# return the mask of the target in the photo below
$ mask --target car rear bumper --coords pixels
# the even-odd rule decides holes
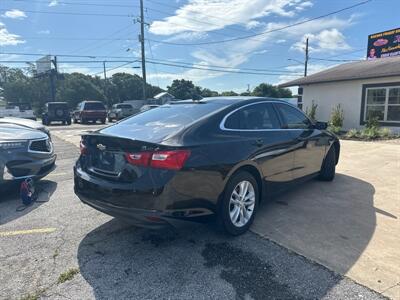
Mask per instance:
[[[123,219],[141,227],[159,228],[172,226],[176,227],[189,221],[196,221],[202,218],[213,214],[213,210],[197,204],[202,202],[188,195],[184,196],[175,194],[173,190],[168,184],[162,188],[155,190],[156,189],[139,190],[133,187],[129,188],[123,187],[117,183],[111,183],[98,178],[94,178],[80,169],[74,166],[74,192],[82,202],[106,214]],[[186,205],[181,207],[175,203],[185,203]]]

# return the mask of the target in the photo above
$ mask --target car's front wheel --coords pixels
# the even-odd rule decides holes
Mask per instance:
[[[259,188],[256,180],[251,174],[245,171],[240,171],[233,176],[229,181],[225,189],[224,195],[220,207],[219,216],[219,220],[224,230],[231,235],[239,235],[245,233],[249,228],[253,222],[259,201]]]

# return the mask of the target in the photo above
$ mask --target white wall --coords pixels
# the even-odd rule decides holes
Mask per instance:
[[[333,108],[340,104],[344,112],[344,129],[346,130],[354,128],[363,128],[360,124],[360,118],[362,91],[362,85],[365,84],[400,82],[400,76],[376,79],[345,81],[329,83],[323,83],[307,85],[303,86],[303,110],[305,111],[307,107],[311,107],[313,99],[318,106],[316,116],[317,120],[322,121],[329,121],[331,113]],[[400,127],[388,127],[397,132],[400,131]]]

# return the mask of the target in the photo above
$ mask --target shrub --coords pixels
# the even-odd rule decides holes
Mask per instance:
[[[385,137],[386,138],[392,135],[392,133],[390,129],[388,128],[382,128],[380,131],[380,133],[381,137]]]
[[[376,128],[380,128],[378,127],[380,126],[378,117],[369,117],[367,120],[365,127],[368,129]]]
[[[354,138],[358,137],[359,133],[358,130],[354,129],[350,129],[346,134],[346,137],[350,138]]]
[[[337,105],[337,106],[333,108],[331,115],[330,125],[333,127],[338,127],[342,128],[343,127],[344,115],[343,109],[342,109],[340,104]]]
[[[339,134],[340,133],[342,128],[337,126],[329,125],[328,130],[333,133],[335,134]]]
[[[316,112],[318,105],[314,103],[314,102],[313,100],[311,106],[310,111],[307,106],[306,111],[306,113],[308,117],[314,121],[316,120]]]

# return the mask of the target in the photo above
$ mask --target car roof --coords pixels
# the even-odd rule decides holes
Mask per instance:
[[[237,104],[243,102],[247,102],[252,103],[250,102],[265,101],[271,101],[278,102],[287,103],[287,102],[280,99],[268,97],[245,96],[219,96],[217,97],[206,97],[202,99],[198,100],[191,100],[193,99],[170,102],[172,103],[170,104],[178,104],[183,103],[181,104],[187,103],[185,104],[192,103],[213,103],[220,104],[228,106],[235,104]]]
[[[81,102],[86,103],[102,103],[103,105],[103,102],[101,101],[89,100],[85,100]]]

